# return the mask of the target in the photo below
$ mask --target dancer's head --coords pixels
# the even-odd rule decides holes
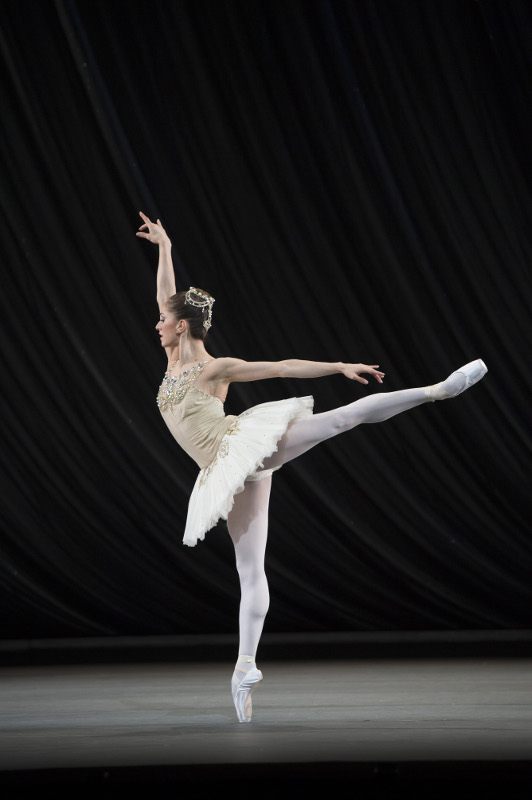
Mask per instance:
[[[191,337],[205,342],[206,337],[211,326],[212,314],[212,307],[215,299],[209,294],[198,288],[191,287],[188,291],[179,292],[169,298],[166,304],[167,311],[178,321],[183,320],[187,322],[187,326]]]

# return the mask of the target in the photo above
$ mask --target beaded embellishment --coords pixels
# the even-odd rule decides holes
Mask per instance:
[[[212,462],[202,470],[202,473],[199,486],[202,487],[209,477],[218,463],[218,460],[224,458],[228,455],[230,447],[229,444],[229,437],[234,434],[235,434],[239,427],[239,419],[236,419],[231,425],[221,440],[217,453]]]
[[[173,407],[181,402],[189,388],[194,382],[203,368],[209,362],[205,361],[186,370],[178,376],[170,376],[170,370],[166,371],[157,396],[157,405],[162,414],[169,409],[173,411]]]

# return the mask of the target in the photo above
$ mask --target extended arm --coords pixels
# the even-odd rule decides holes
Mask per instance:
[[[289,359],[277,362],[248,362],[232,358],[221,358],[213,361],[209,369],[208,379],[225,383],[238,382],[246,382],[271,378],[316,378],[340,373],[352,380],[367,384],[367,380],[361,376],[362,372],[372,375],[381,384],[385,373],[378,371],[378,365],[353,364],[318,362],[294,359]]]
[[[157,302],[160,309],[164,306],[168,299],[176,293],[176,288],[174,271],[171,253],[171,242],[159,219],[154,223],[145,215],[141,212],[138,212],[144,221],[136,235],[149,240],[159,246],[159,258],[157,274]]]

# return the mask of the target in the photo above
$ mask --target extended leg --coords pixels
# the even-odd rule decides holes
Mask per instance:
[[[278,450],[263,462],[263,469],[278,467],[307,451],[319,443],[351,429],[361,424],[381,422],[424,403],[453,397],[471,386],[483,377],[487,369],[482,361],[478,360],[469,364],[454,372],[444,381],[434,386],[402,390],[388,393],[375,394],[336,409],[296,421],[290,425],[278,444]]]
[[[279,442],[277,451],[264,461],[263,468],[267,469],[279,466],[295,458],[321,442],[352,429],[361,424],[382,422],[398,414],[428,401],[424,387],[393,392],[371,395],[344,406],[297,421],[291,424]]]

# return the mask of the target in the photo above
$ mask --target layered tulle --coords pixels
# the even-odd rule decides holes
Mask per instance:
[[[193,547],[221,519],[226,519],[233,505],[235,495],[242,491],[246,480],[259,480],[274,470],[261,471],[264,460],[275,452],[279,441],[292,421],[312,415],[313,398],[309,396],[265,403],[253,407],[237,417],[222,440],[215,458],[206,468],[200,471],[190,498],[185,532],[183,543]]]

